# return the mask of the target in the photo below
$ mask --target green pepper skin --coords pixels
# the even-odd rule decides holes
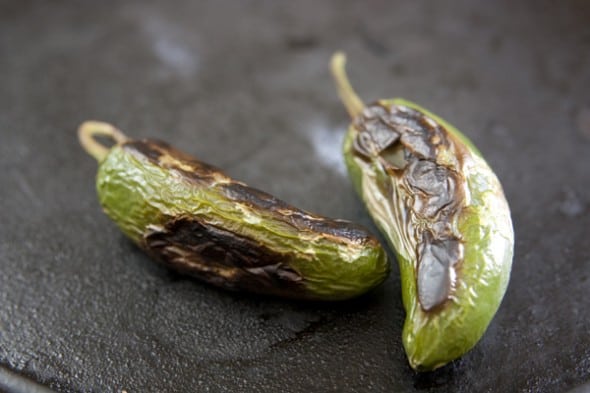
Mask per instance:
[[[386,254],[377,239],[362,228],[346,221],[323,218],[295,208],[265,193],[233,180],[218,170],[170,147],[163,142],[140,140],[129,140],[115,145],[100,161],[96,184],[99,200],[105,212],[129,238],[167,266],[223,288],[249,291],[292,298],[320,300],[343,300],[357,296],[375,287],[387,277],[390,269]]]
[[[429,310],[424,310],[418,299],[417,279],[417,250],[419,245],[414,239],[407,242],[401,240],[410,237],[404,222],[394,212],[396,203],[407,214],[415,197],[410,194],[399,200],[392,200],[389,191],[401,184],[385,168],[380,154],[360,156],[354,140],[359,136],[359,124],[365,121],[362,114],[355,119],[348,130],[343,147],[344,157],[353,184],[375,222],[396,252],[401,274],[402,298],[407,317],[403,329],[403,344],[411,367],[418,371],[430,371],[442,366],[466,353],[479,341],[500,305],[508,284],[512,261],[514,238],[509,208],[499,181],[474,145],[458,130],[440,118],[415,104],[401,99],[379,101],[375,105],[393,112],[398,108],[407,108],[437,124],[453,147],[453,151],[447,151],[441,146],[437,152],[437,163],[453,166],[462,182],[463,203],[452,223],[453,229],[459,235],[463,248],[462,261],[457,265],[455,281],[449,299]]]

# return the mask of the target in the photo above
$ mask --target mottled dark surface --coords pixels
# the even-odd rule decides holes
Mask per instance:
[[[590,380],[590,14],[588,1],[402,1],[196,2],[40,2],[0,0],[0,365],[58,391],[126,391],[377,392],[563,392]],[[338,304],[300,303],[224,292],[168,272],[131,245],[100,210],[92,184],[97,165],[79,147],[74,130],[83,119],[98,119],[116,124],[131,136],[161,138],[227,171],[232,176],[305,209],[373,227],[345,176],[338,146],[348,121],[328,72],[329,55],[336,49],[347,50],[352,81],[366,101],[397,95],[418,102],[453,123],[473,140],[501,178],[513,212],[516,243],[512,280],[500,310],[481,342],[466,356],[434,374],[416,376],[408,367],[400,340],[403,318],[396,273],[380,288],[359,300]],[[1,387],[12,390],[11,374],[0,372]]]
[[[164,227],[156,228],[144,237],[143,245],[150,254],[172,269],[195,277],[213,285],[233,290],[244,290],[262,294],[273,294],[293,298],[302,298],[306,295],[301,276],[289,266],[293,257],[288,254],[281,254],[255,240],[216,226],[211,225],[196,218],[186,217],[171,219]]]
[[[202,186],[210,186],[215,180],[215,175],[222,172],[221,169],[215,167],[207,163],[200,161],[186,153],[182,152],[165,142],[156,140],[135,140],[131,139],[123,144],[123,149],[137,158],[141,160],[146,160],[151,163],[169,170],[173,170],[184,176],[188,180]]]

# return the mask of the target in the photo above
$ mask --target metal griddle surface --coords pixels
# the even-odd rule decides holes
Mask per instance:
[[[27,379],[11,388],[34,381],[57,391],[292,392],[403,392],[566,391],[590,380],[590,3],[582,1],[474,2],[395,1],[197,2],[184,0],[165,2],[0,2],[0,366]],[[356,221],[376,231],[345,176],[339,148],[348,121],[328,72],[329,55],[339,48],[347,51],[352,81],[365,101],[396,96],[416,101],[450,121],[472,138],[500,177],[513,212],[516,242],[512,279],[504,301],[483,339],[469,354],[433,374],[417,375],[408,368],[400,338],[404,317],[397,266],[384,286],[357,300],[335,304],[302,303],[222,291],[165,270],[129,243],[100,210],[94,189],[95,162],[79,148],[74,130],[82,120],[95,119],[112,122],[134,137],[157,137],[225,170],[233,176],[307,210]],[[0,386],[9,386],[5,375]]]

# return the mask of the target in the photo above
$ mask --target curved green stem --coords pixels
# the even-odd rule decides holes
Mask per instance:
[[[111,149],[96,141],[95,136],[100,135],[110,137],[118,144],[125,142],[128,139],[122,132],[112,125],[104,122],[94,121],[86,121],[79,126],[78,133],[79,141],[86,152],[92,156],[99,162],[101,162]]]
[[[364,104],[353,89],[349,81],[345,70],[346,58],[345,54],[339,51],[332,56],[331,63],[331,71],[336,83],[338,89],[339,95],[351,118],[354,118],[360,114],[364,108]]]

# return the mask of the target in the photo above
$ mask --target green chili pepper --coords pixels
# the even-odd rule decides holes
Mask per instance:
[[[396,252],[401,273],[402,297],[406,315],[402,340],[410,365],[417,371],[433,370],[461,356],[473,347],[484,333],[500,304],[508,284],[512,260],[514,238],[509,208],[499,181],[474,145],[453,126],[417,105],[402,99],[380,100],[366,107],[353,91],[345,75],[345,54],[335,53],[331,65],[341,98],[353,120],[344,141],[344,154],[349,173],[357,191],[375,222]]]
[[[127,139],[121,132],[109,124],[91,121],[82,124],[79,130],[80,141],[85,150],[99,161],[96,185],[100,202],[107,215],[138,245],[167,266],[217,286],[294,298],[325,300],[341,300],[359,295],[381,283],[390,271],[387,257],[378,240],[363,228],[346,221],[324,218],[293,207],[271,196],[232,179],[217,169],[176,150],[163,142]],[[98,135],[110,137],[117,143],[109,150],[93,138]]]

